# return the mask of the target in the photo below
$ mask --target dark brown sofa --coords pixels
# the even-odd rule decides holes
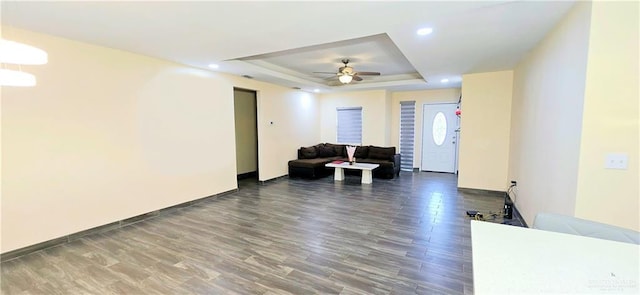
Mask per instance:
[[[289,161],[288,164],[289,177],[294,177],[317,178],[327,176],[333,173],[333,168],[328,168],[324,165],[334,160],[348,161],[348,159],[345,145],[326,143],[322,143],[317,145],[298,149],[298,159]],[[395,147],[361,146],[357,146],[355,153],[356,162],[379,164],[381,166],[373,170],[373,177],[390,179],[399,175],[400,167],[400,154],[396,154]],[[349,170],[346,172],[360,172],[356,170]]]

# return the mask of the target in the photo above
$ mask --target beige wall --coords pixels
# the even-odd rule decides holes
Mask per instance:
[[[258,152],[257,139],[257,94],[253,91],[248,91],[240,89],[234,89],[234,105],[235,139],[237,174],[242,174],[257,171],[257,156]]]
[[[28,88],[2,87],[3,158],[2,217],[3,252],[154,210],[236,188],[234,134],[227,126],[233,126],[232,85],[211,73],[182,67],[137,55],[33,33],[11,35],[16,40],[35,45],[49,53],[49,64],[22,68],[38,76],[38,86]],[[223,153],[234,157],[219,157]],[[224,146],[220,142],[233,143]]]
[[[255,80],[231,75],[223,75],[224,79],[228,80],[236,87],[244,89],[257,91],[257,103],[258,155],[258,177],[261,182],[287,175],[288,171],[287,161],[297,158],[297,148],[317,144],[320,140],[320,103],[316,95],[306,92]]]
[[[516,205],[528,224],[532,224],[535,215],[539,212],[552,212],[573,216],[575,205],[576,186],[578,175],[578,162],[580,150],[580,136],[582,128],[582,114],[588,45],[590,4],[586,2],[577,4],[564,19],[515,69],[512,122],[510,169],[510,179],[518,180],[518,191]]]
[[[393,115],[392,114],[393,109],[392,106],[392,99],[393,97],[391,92],[389,91],[385,91],[385,113],[384,117],[385,121],[385,136],[384,143],[385,141],[385,146],[396,146],[396,152],[399,152],[398,148],[399,148],[395,143],[391,141],[391,135],[392,131],[391,131]]]
[[[575,213],[577,217],[604,222],[633,229],[640,230],[640,214],[639,133],[639,86],[639,35],[639,2],[606,2],[594,1],[592,5],[589,44],[581,138]],[[628,169],[623,170],[604,169],[605,156],[609,153],[624,153],[628,155]]]
[[[236,81],[239,87],[258,90],[258,112],[259,180],[264,181],[286,175],[288,171],[287,161],[297,158],[297,148],[317,144],[320,140],[320,127],[319,102],[315,95],[306,92],[278,86],[271,84],[243,78],[237,78],[244,81]]]
[[[463,75],[462,86],[461,121],[460,126],[459,167],[458,187],[499,191],[505,191],[508,184],[508,169],[512,90],[513,82],[513,71],[508,71],[495,72]]]
[[[2,114],[2,107],[3,95],[4,91],[2,91],[2,87],[0,85],[0,253],[4,252],[3,251],[2,226],[3,215],[2,217],[3,208],[2,203],[3,181],[3,176],[2,172],[4,165],[2,160],[3,156],[2,143],[2,121],[3,123]],[[1,27],[0,30],[1,33]]]
[[[324,94],[320,96],[321,106],[321,141],[333,143],[337,142],[337,115],[336,108],[341,107],[362,107],[362,118],[363,122],[362,131],[362,144],[367,145],[390,146],[391,145],[387,131],[389,127],[390,118],[386,118],[389,113],[387,106],[390,101],[386,90],[374,90],[372,91],[344,92]]]
[[[637,230],[640,229],[639,178],[638,158],[639,124],[638,53],[639,19],[637,2],[597,2],[577,3],[566,17],[516,68],[515,73],[510,169],[510,178],[518,180],[518,197],[516,205],[529,224],[538,212],[554,212],[607,223]],[[628,170],[604,169],[605,159],[608,153],[626,153],[629,157]]]
[[[38,86],[28,88],[2,87],[2,253],[129,217],[199,198],[231,190],[237,188],[233,108],[233,86],[258,91],[258,126],[260,134],[260,180],[266,180],[287,174],[286,162],[296,157],[296,147],[320,141],[318,103],[314,95],[262,82],[190,68],[148,57],[31,32],[3,29],[3,37],[31,44],[46,50],[49,55],[49,64],[40,66],[24,66],[23,70],[33,73],[38,77]]]
[[[414,140],[414,155],[413,168],[419,168],[421,162],[422,144],[423,114],[423,105],[429,103],[457,103],[460,96],[460,89],[456,88],[451,88],[447,89],[424,90],[418,91],[405,91],[392,93],[391,112],[391,129],[390,144],[399,148],[400,114],[400,101],[416,101]]]
[[[221,79],[225,79],[235,87],[250,90],[255,90],[257,94],[258,163],[258,180],[265,181],[283,176],[288,174],[288,161],[297,158],[297,149],[301,146],[306,146],[318,143],[320,138],[320,128],[319,99],[313,94],[302,91],[232,75],[221,75]]]

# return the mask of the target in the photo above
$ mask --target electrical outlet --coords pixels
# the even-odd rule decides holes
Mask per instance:
[[[513,180],[511,180],[510,183],[514,186],[518,185],[517,184],[517,181]]]
[[[606,169],[616,169],[625,170],[627,169],[628,161],[628,157],[626,153],[610,153],[606,155],[605,166]]]

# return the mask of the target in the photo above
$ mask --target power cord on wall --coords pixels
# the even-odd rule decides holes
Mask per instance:
[[[504,208],[500,208],[497,212],[490,211],[486,214],[476,210],[468,210],[466,213],[468,216],[474,218],[475,220],[486,221],[485,216],[490,216],[492,221],[499,217],[498,216],[502,215],[502,217],[508,219],[512,219],[512,215],[513,205],[517,197],[517,181],[512,181],[505,193]]]
[[[510,185],[507,190],[505,194],[504,205],[504,211],[503,211],[505,220],[506,219],[512,219],[513,217],[514,206],[515,198],[515,190],[517,183],[517,182],[512,180]],[[514,198],[511,198],[513,194]]]
[[[510,198],[514,204],[516,202],[517,192],[517,183],[514,181],[512,181],[506,192],[506,197]]]

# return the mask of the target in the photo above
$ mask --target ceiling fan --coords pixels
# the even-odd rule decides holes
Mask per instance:
[[[357,72],[351,67],[348,64],[350,60],[348,59],[343,59],[342,62],[345,66],[340,67],[337,73],[331,72],[315,72],[313,73],[326,74],[333,74],[337,76],[339,81],[343,84],[348,84],[354,81],[360,81],[364,80],[359,76],[378,76],[381,74],[378,72]]]

